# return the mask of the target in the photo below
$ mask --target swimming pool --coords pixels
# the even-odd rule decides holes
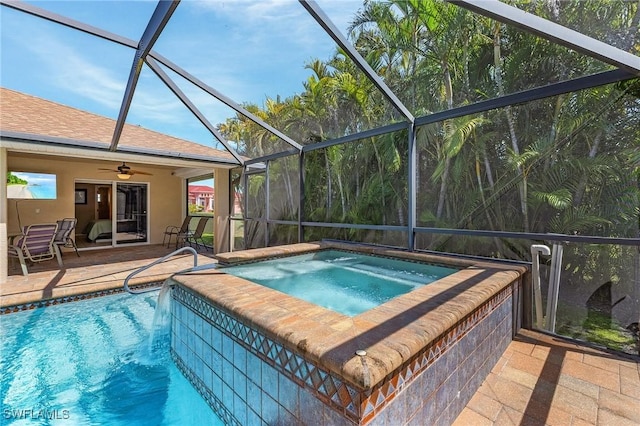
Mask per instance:
[[[349,316],[353,316],[371,309],[400,295],[454,273],[457,269],[435,265],[381,257],[374,257],[347,251],[327,250],[319,252],[275,259],[235,266],[226,267],[222,270],[229,274],[243,278]]]
[[[224,424],[176,367],[169,353],[169,342],[160,338],[152,347],[149,338],[151,332],[158,292],[141,295],[120,294],[15,313],[0,316],[2,336],[0,347],[0,394],[2,398],[0,424],[25,423],[49,424],[58,422],[62,424],[131,425]]]

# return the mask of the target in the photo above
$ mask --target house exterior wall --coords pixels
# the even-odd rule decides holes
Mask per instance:
[[[6,200],[7,222],[7,230],[9,234],[16,233],[20,230],[16,208],[16,202],[22,225],[37,223],[50,223],[66,217],[75,217],[74,193],[76,179],[108,181],[117,180],[115,173],[97,170],[100,168],[113,168],[118,165],[116,161],[105,161],[85,160],[53,156],[43,156],[8,152],[7,158],[7,171],[20,171],[55,174],[57,178],[57,200]],[[164,229],[170,225],[179,225],[183,221],[182,179],[171,175],[171,169],[146,165],[135,166],[154,175],[134,175],[127,182],[148,182],[150,195],[149,222],[149,243],[154,244],[162,244]]]
[[[6,203],[3,201],[2,206],[0,209],[0,283],[5,283],[7,278],[8,272],[7,224],[7,214]],[[7,150],[0,147],[0,176],[7,176]],[[5,200],[6,200],[6,179],[0,179],[0,200]]]
[[[214,180],[216,188],[214,194],[215,215],[214,218],[214,253],[226,252],[230,250],[229,240],[230,232],[230,196],[229,192],[230,184],[230,170],[216,169],[214,173]]]

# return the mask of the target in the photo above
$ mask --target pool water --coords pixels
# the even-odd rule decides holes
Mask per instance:
[[[320,252],[281,258],[242,265],[224,267],[225,272],[274,289],[349,316],[354,316],[422,286],[454,273],[457,269],[427,264],[353,253],[339,250],[328,250]]]
[[[0,331],[2,336],[0,344],[0,394],[2,398],[0,424],[26,424],[123,425],[187,425],[196,424],[223,425],[204,400],[175,366],[169,354],[168,333],[163,333],[150,345],[150,337],[158,295],[158,291],[139,295],[122,294],[69,303],[0,316]]]

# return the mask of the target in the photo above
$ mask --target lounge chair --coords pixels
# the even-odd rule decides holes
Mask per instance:
[[[176,247],[177,249],[180,236],[186,236],[189,232],[189,225],[191,220],[191,216],[186,216],[181,226],[180,227],[174,226],[169,226],[165,228],[163,239],[163,246],[167,237],[169,238],[166,242],[168,248],[171,244],[171,240],[174,235],[176,239]]]
[[[71,234],[74,230],[76,228],[77,220],[76,218],[66,218],[61,220],[57,221],[58,227],[54,240],[54,244],[60,247],[74,248],[77,255],[79,257],[78,249],[74,240],[71,236]],[[62,253],[61,249],[60,251],[61,255]]]
[[[12,244],[8,246],[8,256],[18,258],[22,269],[23,275],[28,276],[27,261],[34,263],[50,260],[56,257],[60,268],[62,268],[63,264],[58,246],[53,242],[58,228],[58,224],[34,224],[24,228],[23,234],[13,238]]]
[[[178,240],[182,242],[183,247],[186,243],[193,247],[195,245],[197,251],[201,246],[207,250],[209,249],[202,238],[207,223],[210,218],[208,217],[201,217],[199,220],[195,230],[189,234],[189,232],[181,236],[178,236]]]

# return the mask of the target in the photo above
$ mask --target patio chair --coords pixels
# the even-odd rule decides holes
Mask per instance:
[[[50,260],[56,257],[60,268],[64,267],[62,261],[58,247],[54,242],[54,239],[58,228],[58,224],[34,224],[24,228],[23,234],[14,238],[12,243],[8,248],[8,256],[19,259],[24,277],[28,275],[27,265],[27,261],[34,263]]]
[[[54,244],[60,247],[74,248],[77,255],[79,258],[79,253],[75,242],[71,235],[76,227],[77,222],[77,218],[64,218],[64,219],[57,221],[58,229],[55,235]],[[60,250],[61,256],[63,252]]]
[[[176,249],[178,246],[178,242],[179,236],[186,236],[189,232],[189,225],[191,220],[191,216],[186,216],[181,226],[180,227],[174,226],[167,226],[164,232],[163,241],[163,246],[165,243],[165,241],[168,236],[168,240],[166,243],[168,248],[171,244],[171,240],[174,235],[176,239]]]
[[[186,233],[185,235],[177,237],[182,241],[182,245],[187,244],[191,246],[195,245],[197,250],[198,249],[203,246],[207,251],[209,247],[207,246],[202,238],[206,225],[209,219],[208,217],[201,217],[199,220],[195,230],[191,233]]]

